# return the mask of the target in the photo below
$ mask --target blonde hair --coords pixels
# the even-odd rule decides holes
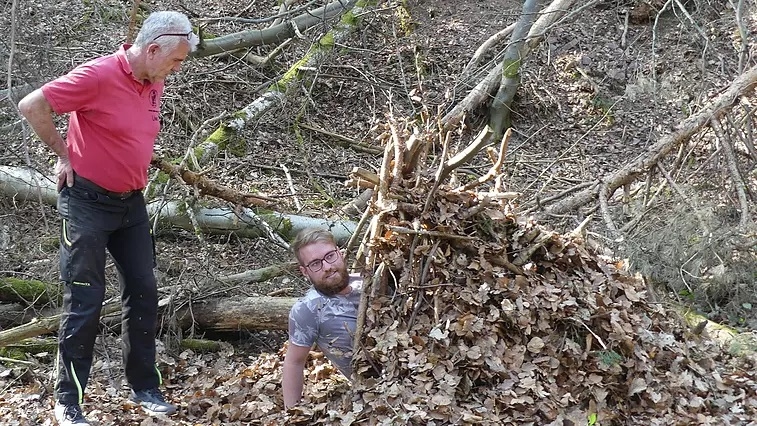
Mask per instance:
[[[306,246],[317,242],[330,243],[337,247],[338,247],[335,239],[332,233],[328,230],[317,228],[306,228],[298,233],[291,245],[291,248],[299,263],[300,262],[299,251]]]

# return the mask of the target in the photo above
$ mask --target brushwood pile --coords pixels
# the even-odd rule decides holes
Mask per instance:
[[[384,140],[387,147],[369,213],[371,223],[356,258],[362,263],[365,285],[354,359],[355,377],[351,384],[320,359],[314,359],[308,371],[304,404],[285,413],[279,412],[280,400],[253,416],[265,423],[349,425],[600,425],[755,424],[757,405],[754,355],[730,355],[705,334],[687,327],[676,307],[653,296],[643,280],[626,272],[622,262],[599,255],[585,243],[580,230],[560,235],[527,218],[514,215],[510,200],[497,184],[458,185],[451,179],[439,183],[441,166],[423,167],[424,160],[405,156],[413,144],[394,128]],[[276,388],[280,373],[261,374],[280,367],[280,354],[273,359],[262,357],[253,367],[258,387]],[[414,137],[415,141],[435,141],[435,137]]]

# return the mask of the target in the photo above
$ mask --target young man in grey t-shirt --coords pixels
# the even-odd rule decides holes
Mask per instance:
[[[283,389],[284,405],[288,408],[298,403],[302,397],[304,364],[314,343],[334,365],[347,377],[351,375],[352,345],[356,324],[362,281],[359,276],[348,274],[344,259],[331,233],[320,229],[305,229],[298,234],[292,245],[292,249],[300,265],[299,270],[313,285],[304,296],[293,305],[289,317],[289,343],[284,362],[282,384]]]

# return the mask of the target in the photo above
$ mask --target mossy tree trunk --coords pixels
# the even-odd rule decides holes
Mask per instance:
[[[60,286],[42,282],[42,281],[31,279],[22,279],[10,277],[0,277],[0,302],[21,302],[28,306],[41,306],[49,304],[51,302],[60,302],[61,295]]]
[[[312,27],[334,18],[349,10],[356,1],[352,0],[348,2],[340,1],[333,1],[322,7],[306,12],[291,19],[262,30],[254,29],[212,38],[205,38],[197,50],[190,55],[198,58],[264,45],[279,44],[297,35],[297,31],[302,32]]]
[[[160,287],[159,292],[167,297],[170,303],[160,305],[162,309],[161,314],[169,321],[174,321],[177,317],[183,329],[218,331],[230,331],[243,329],[258,330],[268,329],[285,330],[287,326],[288,312],[295,300],[294,298],[264,296],[243,298],[212,298],[204,299],[197,297],[190,302],[184,292],[176,292],[174,288]],[[242,285],[265,281],[295,271],[297,266],[295,262],[274,265],[240,274],[229,275],[205,282],[201,286],[204,294],[212,293],[218,282],[228,285]],[[28,322],[0,332],[0,348],[25,339],[57,331],[62,316],[58,313],[33,319]],[[101,310],[101,319],[119,313],[121,309],[120,298],[116,297],[105,303]],[[164,306],[184,306],[177,312]]]
[[[345,12],[339,22],[316,43],[312,45],[306,54],[296,63],[277,81],[269,86],[265,93],[250,104],[233,114],[231,118],[222,123],[198,148],[198,151],[204,159],[209,155],[217,152],[229,143],[237,133],[243,129],[247,124],[256,120],[263,114],[280,103],[285,97],[287,92],[296,85],[301,84],[304,79],[303,68],[315,68],[321,65],[332,52],[335,45],[341,43],[357,29],[360,21],[358,17],[366,12],[376,2],[371,0],[351,0],[345,3]]]
[[[486,77],[477,84],[462,101],[457,104],[442,119],[443,128],[447,130],[456,127],[467,113],[479,107],[484,103],[488,101],[501,85],[503,73],[504,62],[500,62],[497,66],[490,70]],[[543,39],[550,26],[567,13],[575,0],[554,0],[550,4],[539,12],[539,17],[529,30],[525,42],[520,51],[520,58],[521,64],[528,55]],[[512,41],[518,40],[511,36]]]
[[[536,0],[526,0],[523,6],[522,12],[512,34],[502,62],[502,71],[499,89],[490,108],[490,115],[489,124],[493,132],[493,140],[499,140],[510,125],[511,118],[510,113],[515,94],[521,83],[520,70],[525,54],[524,48],[527,35],[535,20],[540,1]]]
[[[340,244],[345,243],[356,229],[357,223],[350,221],[339,221],[280,213],[273,211],[256,211],[246,208],[236,210],[229,208],[209,208],[198,206],[193,207],[193,213],[202,231],[212,234],[225,234],[234,233],[241,237],[256,237],[265,236],[266,232],[258,224],[257,220],[262,220],[284,239],[291,239],[301,230],[308,227],[323,227],[331,230]],[[36,201],[40,199],[45,203],[54,206],[57,200],[57,195],[52,180],[37,172],[26,169],[0,165],[0,195],[19,201]],[[176,201],[148,203],[147,209],[151,216],[157,215],[159,227],[164,229],[175,227],[194,232],[195,228],[186,207],[186,203]]]
[[[37,354],[48,353],[50,357],[53,357],[57,350],[57,339],[53,338],[32,338],[26,339],[0,348],[0,356],[9,358],[22,360],[26,359],[27,354]]]

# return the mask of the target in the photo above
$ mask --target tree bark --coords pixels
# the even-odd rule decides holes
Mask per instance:
[[[244,330],[287,330],[289,310],[297,299],[293,298],[260,296],[262,297],[253,297],[217,299],[193,303],[179,310],[176,317],[182,329],[188,329],[193,326],[203,331],[226,332]]]
[[[35,319],[25,324],[6,330],[0,331],[0,347],[29,338],[52,332],[58,330],[62,314],[57,314],[51,316]],[[104,305],[101,311],[101,316],[115,312],[120,309],[120,298]]]
[[[490,97],[499,86],[502,74],[503,64],[499,63],[496,67],[489,72],[486,77],[473,88],[469,94],[448,113],[442,119],[442,126],[446,131],[458,125],[466,113],[473,110],[490,98]],[[544,34],[548,27],[554,23],[558,18],[562,17],[575,0],[553,0],[552,3],[540,12],[541,17],[536,21],[529,32],[528,37],[521,61],[525,59],[528,54],[543,38]]]
[[[287,328],[289,310],[296,298],[265,297],[231,298],[195,302],[182,310],[177,317],[182,319],[182,323],[187,329],[191,326],[212,331],[226,331],[242,329],[261,330],[270,327],[275,330],[282,330]],[[34,318],[27,323],[0,332],[0,347],[28,338],[58,330],[61,314],[53,314],[40,319]],[[217,280],[225,284],[240,284],[266,281],[272,278],[296,270],[297,265],[294,261],[242,273],[218,277]],[[101,309],[101,319],[120,312],[121,308],[120,298],[117,297],[106,302]],[[0,320],[6,317],[17,320],[26,320],[18,311],[24,311],[21,305],[14,304],[7,310],[0,304]],[[184,293],[174,291],[174,287],[163,287],[158,290],[164,294],[170,293],[169,298],[159,301],[159,308],[167,305],[166,300],[173,302],[171,306],[183,305],[184,300],[172,300],[181,297],[173,295]],[[213,282],[204,284],[203,289],[213,287]],[[219,325],[214,325],[214,321],[219,321]],[[173,316],[172,311],[167,314]]]
[[[227,234],[233,232],[242,237],[258,237],[266,235],[265,231],[256,225],[256,219],[261,219],[285,239],[291,239],[301,230],[308,227],[318,227],[330,229],[339,243],[344,244],[356,229],[356,223],[349,221],[341,221],[286,214],[277,212],[258,212],[245,208],[238,209],[195,207],[193,211],[201,230],[213,234]],[[54,206],[57,202],[57,195],[53,181],[40,173],[33,170],[0,165],[0,194],[18,201],[36,201],[41,199],[44,203]],[[163,229],[175,227],[194,232],[195,228],[186,209],[186,203],[176,201],[162,202],[148,202],[147,209],[151,216],[158,215],[158,224]]]
[[[510,112],[515,95],[521,83],[520,68],[526,55],[526,38],[536,18],[536,12],[539,5],[539,0],[525,0],[522,12],[516,24],[512,34],[502,62],[502,71],[499,88],[490,108],[490,114],[489,125],[493,131],[494,140],[500,140],[504,132],[511,124]]]
[[[191,55],[199,58],[256,46],[281,43],[290,38],[297,36],[297,32],[302,32],[314,26],[334,18],[351,9],[357,0],[343,1],[334,1],[320,8],[307,12],[292,19],[262,30],[252,30],[240,32],[210,39],[204,39],[196,51]]]
[[[302,80],[302,68],[318,67],[332,51],[335,45],[341,43],[356,29],[359,21],[358,17],[366,11],[373,1],[367,0],[350,0],[340,12],[346,11],[349,5],[349,11],[343,15],[340,22],[336,25],[316,43],[312,45],[308,52],[284,74],[278,81],[271,85],[263,95],[242,109],[232,114],[232,118],[221,124],[198,148],[203,152],[212,153],[216,152],[249,123],[255,121],[263,114],[282,101],[288,89]],[[203,154],[203,158],[208,156]]]
[[[0,303],[0,329],[6,329],[31,320],[34,318],[34,313],[19,303]]]
[[[195,328],[200,331],[276,330],[287,330],[289,310],[298,298],[260,296],[256,297],[214,299],[205,301],[191,303],[177,312],[176,316],[179,326],[183,329]],[[62,314],[57,314],[51,316],[35,319],[25,324],[8,329],[0,332],[0,348],[28,338],[58,331]],[[101,311],[101,317],[118,313],[121,307],[120,300],[116,299],[105,304]]]

